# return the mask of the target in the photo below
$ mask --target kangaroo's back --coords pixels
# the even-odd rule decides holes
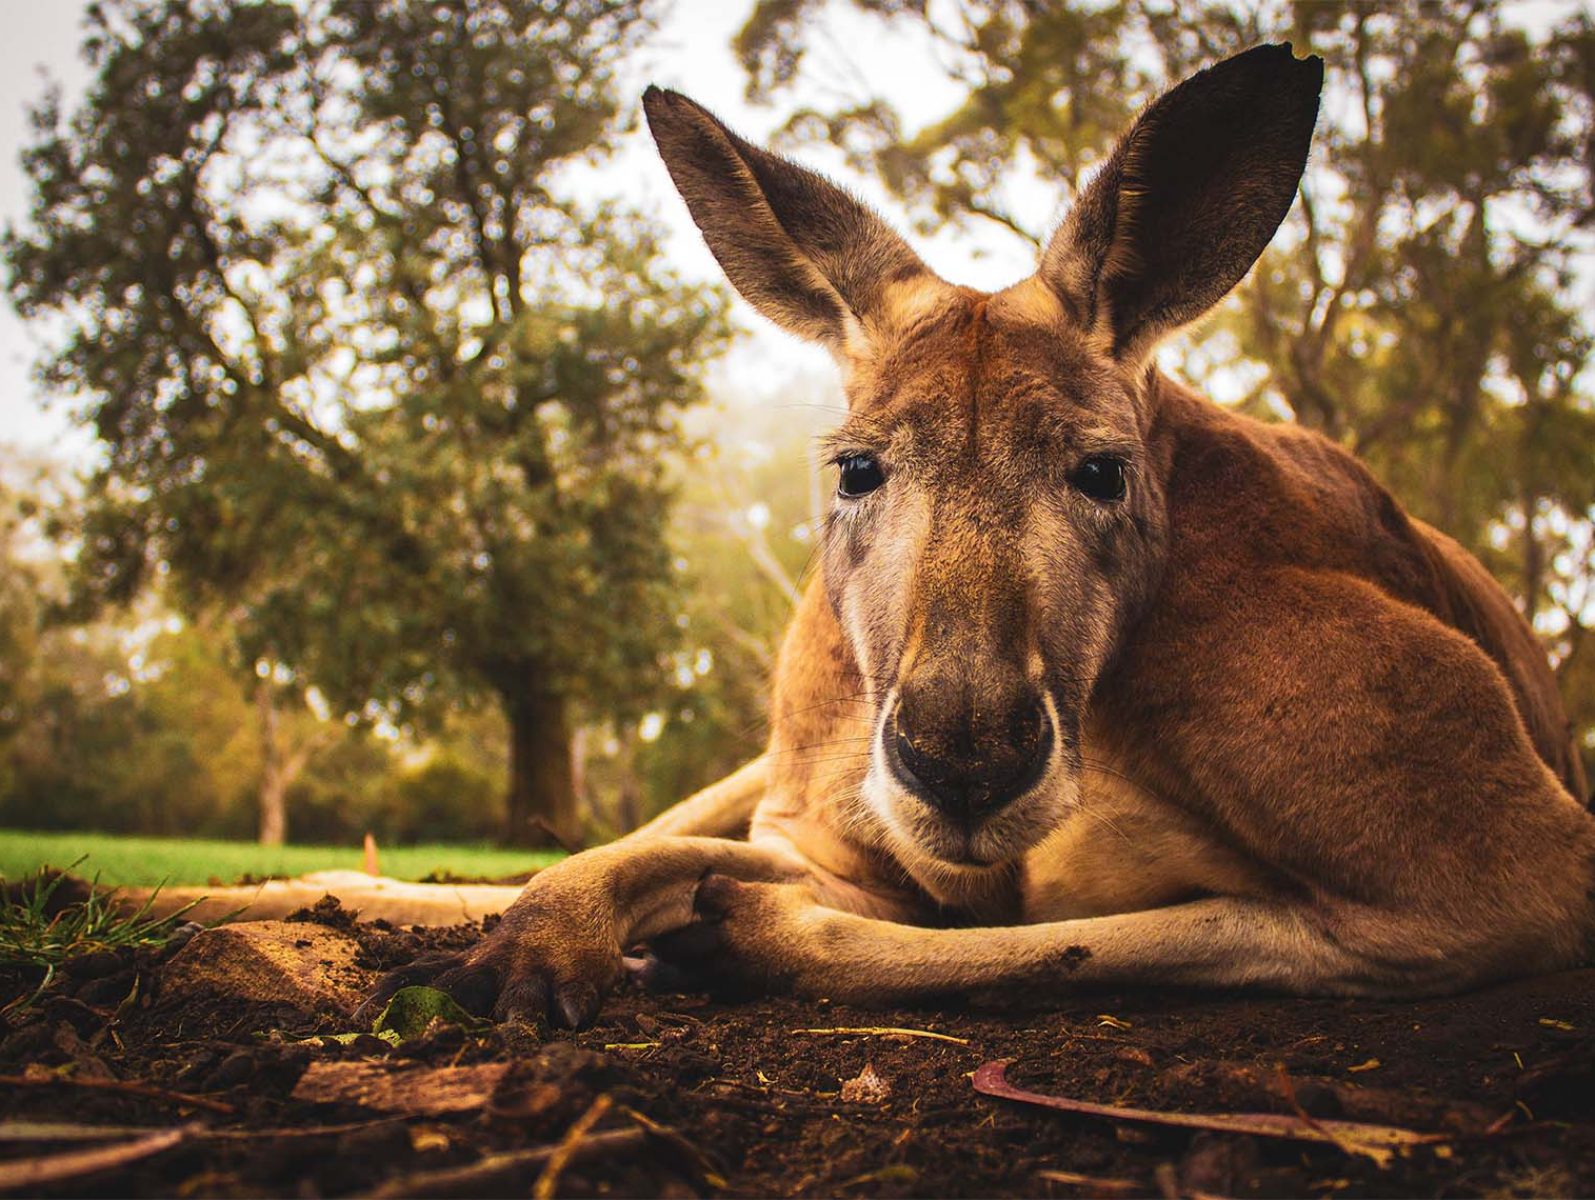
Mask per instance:
[[[1494,661],[1509,682],[1519,713],[1541,758],[1582,804],[1590,791],[1568,718],[1543,647],[1507,594],[1477,559],[1452,538],[1408,514],[1360,462],[1329,439],[1298,426],[1265,423],[1225,410],[1188,388],[1164,379],[1159,394],[1170,446],[1171,571],[1199,562],[1201,571],[1242,570],[1264,563],[1332,569],[1366,579],[1397,599],[1421,608],[1471,639]]]
[[[1506,593],[1477,559],[1452,538],[1413,517],[1410,521],[1415,534],[1431,557],[1438,587],[1431,611],[1478,643],[1503,671],[1512,687],[1519,711],[1541,757],[1581,803],[1589,802],[1589,786],[1572,727],[1542,645]]]

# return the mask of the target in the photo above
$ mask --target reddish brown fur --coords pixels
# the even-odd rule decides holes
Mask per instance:
[[[1037,275],[992,296],[940,282],[883,222],[821,178],[745,143],[685,98],[651,91],[645,104],[663,155],[712,249],[742,293],[770,318],[833,349],[842,368],[851,411],[831,442],[839,457],[876,466],[870,487],[839,497],[827,525],[822,570],[804,595],[779,657],[768,754],[621,843],[582,854],[536,878],[491,938],[467,956],[421,968],[484,1008],[584,1022],[620,971],[621,950],[641,941],[717,986],[733,981],[866,1001],[987,987],[1072,988],[1094,983],[1250,984],[1318,993],[1413,996],[1576,963],[1594,943],[1595,818],[1551,673],[1532,632],[1481,566],[1450,539],[1412,519],[1352,456],[1318,435],[1223,410],[1148,366],[1156,338],[1214,304],[1258,257],[1288,206],[1306,158],[1323,66],[1263,46],[1194,76],[1152,106],[1129,132],[1046,251]],[[1123,495],[1081,483],[1092,461],[1124,465]]]

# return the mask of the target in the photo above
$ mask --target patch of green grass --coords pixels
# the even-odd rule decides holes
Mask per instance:
[[[89,955],[163,944],[192,905],[159,919],[148,916],[158,893],[152,893],[137,910],[129,912],[116,903],[116,891],[99,889],[95,880],[82,901],[52,906],[53,896],[67,880],[63,874],[47,879],[41,876],[12,895],[0,899],[0,967],[18,967],[43,974],[35,990],[6,1006],[6,1012],[29,1004],[50,985],[57,969],[68,961]],[[82,863],[69,863],[68,869],[77,869]]]
[[[47,833],[0,829],[0,877],[18,882],[45,866],[63,868],[83,858],[75,873],[87,877],[97,873],[105,887],[207,885],[215,879],[227,884],[245,877],[295,876],[314,871],[363,868],[362,847],[303,846],[265,847],[245,842],[128,837],[94,833]],[[379,864],[383,874],[412,881],[443,872],[456,877],[497,879],[546,866],[562,857],[559,853],[501,849],[487,846],[432,844],[379,849]]]

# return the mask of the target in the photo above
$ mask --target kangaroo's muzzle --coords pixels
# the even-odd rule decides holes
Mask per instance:
[[[972,691],[967,681],[904,687],[882,726],[881,737],[885,762],[898,783],[949,819],[973,824],[1027,792],[1041,777],[1050,758],[1055,734],[1048,710],[1036,689],[1020,680],[993,693]]]

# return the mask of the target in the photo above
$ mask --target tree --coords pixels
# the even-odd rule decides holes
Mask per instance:
[[[33,669],[37,660],[40,625],[39,581],[34,569],[21,552],[22,531],[31,510],[31,499],[0,482],[0,795],[10,790],[14,774],[8,748],[23,728],[32,699]]]
[[[37,652],[24,677],[25,699],[15,708],[15,738],[0,747],[0,824],[30,828],[81,828],[172,836],[237,832],[236,815],[253,788],[259,765],[248,730],[248,712],[234,675],[207,631],[184,626],[147,600],[132,621],[41,627],[37,632]]]
[[[1337,438],[1364,458],[1413,511],[1456,536],[1496,571],[1546,641],[1591,764],[1595,767],[1595,691],[1587,686],[1595,594],[1595,394],[1584,370],[1592,344],[1578,267],[1595,247],[1595,16],[1575,11],[1549,32],[1515,26],[1509,6],[1459,0],[1382,8],[1357,3],[1165,4],[1144,0],[1050,6],[979,0],[932,7],[895,0],[854,0],[853,7],[927,42],[964,92],[953,112],[913,133],[886,99],[866,93],[792,115],[788,136],[834,140],[860,169],[876,171],[926,227],[986,225],[1039,245],[1046,231],[1013,204],[1012,178],[1023,167],[1070,199],[1136,109],[1169,82],[1258,42],[1291,39],[1298,53],[1322,53],[1328,71],[1316,153],[1285,233],[1218,317],[1168,356],[1168,364],[1257,416],[1298,420]],[[818,0],[760,0],[737,42],[754,97],[774,97],[803,75],[806,44],[825,14]]]
[[[468,5],[399,0],[234,5],[212,0],[121,0],[91,7],[84,50],[97,79],[70,119],[51,96],[38,106],[25,162],[35,190],[30,226],[6,236],[12,298],[23,316],[63,322],[67,333],[41,370],[47,384],[82,395],[107,457],[90,488],[81,580],[89,596],[123,600],[159,570],[187,612],[224,611],[244,665],[299,687],[314,683],[336,708],[365,720],[423,724],[485,692],[501,704],[512,734],[507,838],[573,837],[577,828],[568,749],[574,708],[627,715],[647,708],[672,631],[664,458],[681,443],[676,414],[699,398],[698,364],[718,350],[726,331],[721,293],[685,285],[656,265],[654,228],[631,212],[572,200],[572,177],[608,149],[616,126],[615,67],[651,24],[649,0],[486,0]]]

